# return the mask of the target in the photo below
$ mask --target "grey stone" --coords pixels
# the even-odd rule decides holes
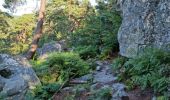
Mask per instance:
[[[113,81],[117,79],[111,74],[107,74],[106,71],[102,71],[100,72],[96,72],[94,75],[94,81],[104,83],[108,83]]]
[[[61,90],[67,91],[72,90],[73,90],[73,87],[66,87]]]
[[[113,90],[112,97],[113,99],[111,100],[129,100],[128,94],[123,90],[119,90],[115,92]]]
[[[110,86],[108,85],[104,85],[104,86],[100,88],[102,89],[110,89]]]
[[[96,84],[92,84],[90,88],[91,92],[92,91],[96,90],[104,86],[104,84],[100,83],[94,83]]]
[[[152,98],[152,100],[157,100],[155,94]]]
[[[1,87],[0,95],[3,95],[7,97],[4,99],[15,100],[22,100],[26,91],[29,87],[34,87],[36,85],[40,84],[40,80],[39,80],[31,66],[31,64],[30,66],[27,60],[23,58],[22,57],[18,58],[13,57],[6,54],[0,54],[0,58],[2,58],[3,59],[0,65],[0,72],[4,72],[2,73],[0,73],[0,89]],[[8,74],[9,73],[11,74]]]
[[[2,91],[5,84],[4,80],[3,82],[3,77],[0,76],[0,93]]]
[[[115,99],[120,100],[129,100],[128,94],[125,92],[125,85],[120,83],[114,83],[112,86],[113,90],[112,97],[113,99],[111,100],[117,100]]]
[[[93,79],[93,75],[91,74],[86,74],[88,75],[81,76],[81,77],[70,80],[70,83],[75,84],[75,83],[79,83],[80,85],[80,83],[85,84],[92,81]]]
[[[32,67],[27,59],[28,58],[26,58],[22,56],[18,55],[19,56],[15,56],[14,58],[17,62],[18,63],[24,67]]]
[[[120,83],[116,83],[112,84],[113,89],[117,91],[124,90],[125,89],[125,85]]]
[[[3,60],[1,56],[0,57],[0,65],[3,61]]]
[[[12,96],[20,93],[28,87],[28,86],[24,79],[20,76],[15,76],[17,77],[13,77],[7,80],[6,80],[5,84],[6,83],[3,89],[4,92],[5,90],[5,94],[6,92],[8,96]]]
[[[44,59],[48,57],[48,55],[46,54],[53,52],[60,52],[68,49],[66,46],[65,40],[60,40],[62,41],[54,41],[49,43],[45,43],[42,47],[43,48],[38,48],[37,53],[39,57],[39,58]]]
[[[170,51],[170,4],[169,0],[118,0],[118,4],[120,7],[120,9],[122,12],[123,21],[118,33],[118,39],[120,47],[120,53],[122,56],[131,57],[129,58],[134,57],[144,50],[144,48],[149,47],[159,48],[166,51]]]
[[[96,61],[95,63],[99,66],[102,66],[104,64],[100,61]]]
[[[87,81],[94,79],[93,78],[92,74],[88,74],[86,75],[85,75],[79,78],[75,78],[78,80]]]
[[[97,66],[96,69],[96,71],[99,71],[103,68],[101,66]]]

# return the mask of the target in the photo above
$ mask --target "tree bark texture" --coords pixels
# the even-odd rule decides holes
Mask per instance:
[[[37,25],[35,30],[35,34],[34,34],[32,42],[30,46],[30,48],[26,56],[26,57],[28,60],[33,59],[33,57],[38,47],[38,43],[41,36],[42,35],[43,25],[45,14],[45,10],[46,0],[41,0],[41,2],[40,7],[38,20]]]

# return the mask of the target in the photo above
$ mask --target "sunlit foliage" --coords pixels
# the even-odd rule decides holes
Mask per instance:
[[[30,14],[31,15],[24,15],[20,17],[11,17],[8,15],[4,13],[3,15],[3,12],[0,16],[1,18],[2,16],[1,23],[2,21],[0,28],[0,42],[2,49],[0,51],[1,52],[13,54],[17,54],[25,52],[28,48],[29,45],[32,40],[33,30],[34,28],[35,16]]]

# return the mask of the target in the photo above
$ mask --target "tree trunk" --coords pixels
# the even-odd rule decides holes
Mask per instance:
[[[32,42],[29,50],[26,56],[26,57],[28,60],[32,59],[38,47],[38,43],[40,38],[42,34],[43,25],[45,13],[45,10],[46,0],[41,0],[40,8],[39,13],[38,21],[36,29],[35,28],[35,33],[33,37],[33,41]]]

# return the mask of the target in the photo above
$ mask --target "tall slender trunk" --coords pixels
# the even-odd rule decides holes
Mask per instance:
[[[40,38],[42,34],[43,25],[45,14],[45,10],[46,0],[41,0],[40,8],[39,13],[38,21],[36,29],[35,28],[35,33],[33,37],[33,41],[32,42],[29,50],[26,56],[26,57],[28,60],[33,58],[34,55],[38,47],[38,43]]]

